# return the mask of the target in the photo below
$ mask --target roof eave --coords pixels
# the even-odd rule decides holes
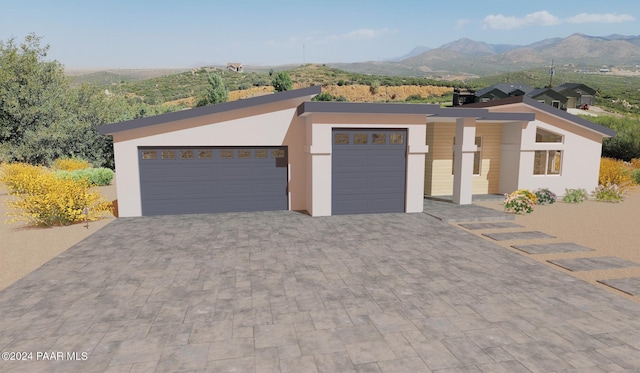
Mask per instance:
[[[110,135],[119,132],[151,126],[159,124],[194,118],[208,115],[217,114],[234,110],[239,110],[260,105],[269,104],[292,99],[301,98],[306,96],[313,97],[321,92],[321,86],[310,87],[255,97],[234,101],[216,104],[148,117],[134,119],[113,124],[103,125],[97,127],[99,133],[103,135]]]

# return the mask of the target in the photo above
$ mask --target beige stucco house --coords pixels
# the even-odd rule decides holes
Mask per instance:
[[[99,127],[100,133],[113,136],[116,168],[119,217],[152,215],[238,211],[289,210],[304,211],[313,216],[359,213],[398,212],[422,212],[424,195],[452,195],[455,203],[470,204],[473,194],[510,192],[518,188],[548,187],[559,193],[566,187],[592,188],[596,185],[602,137],[614,135],[610,130],[582,120],[546,110],[539,103],[517,102],[483,108],[442,108],[437,105],[412,104],[323,102],[310,100],[321,91],[319,86],[290,91],[133,120]],[[547,142],[535,142],[539,135]]]

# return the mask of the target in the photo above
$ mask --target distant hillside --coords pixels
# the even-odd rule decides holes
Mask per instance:
[[[577,68],[596,72],[601,66],[613,66],[633,71],[640,62],[640,35],[636,36],[613,35],[601,37],[581,34],[574,34],[564,38],[552,38],[525,45],[490,44],[465,38],[454,41],[416,55],[411,56],[393,63],[365,62],[350,64],[333,64],[331,65],[349,71],[365,73],[373,70],[376,74],[435,77],[445,75],[466,74],[484,76],[509,71],[517,71],[549,66],[553,60],[555,65],[575,65]]]

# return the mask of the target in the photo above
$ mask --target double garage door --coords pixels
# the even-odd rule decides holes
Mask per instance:
[[[288,171],[287,147],[178,147],[148,148],[142,147],[138,149],[139,156],[142,215],[188,214],[199,213],[283,210],[288,210],[288,198],[287,187]]]
[[[159,215],[228,212],[288,210],[288,156],[286,147],[140,147],[138,151],[140,176],[142,216]],[[405,211],[406,157],[406,130],[334,129],[332,133],[332,214],[343,214],[401,212]]]

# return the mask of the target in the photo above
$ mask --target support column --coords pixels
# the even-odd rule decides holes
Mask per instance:
[[[454,154],[454,170],[453,201],[455,204],[464,205],[472,203],[472,187],[473,175],[474,153],[478,150],[475,144],[476,122],[475,118],[457,118],[456,123]]]

